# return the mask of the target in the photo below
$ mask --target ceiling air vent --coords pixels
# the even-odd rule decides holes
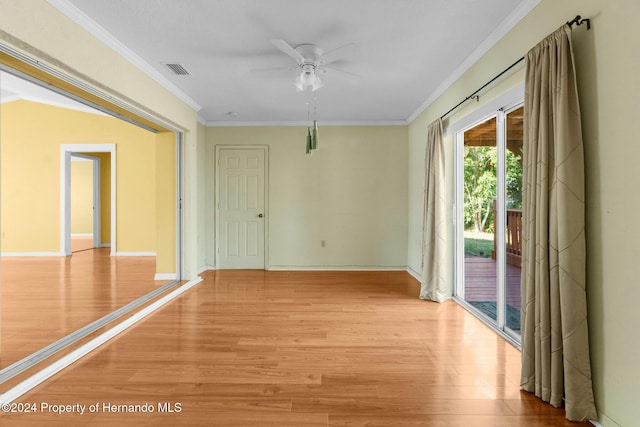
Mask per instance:
[[[180,76],[184,76],[191,75],[191,74],[182,64],[176,63],[163,63],[163,65],[169,69],[174,75]]]

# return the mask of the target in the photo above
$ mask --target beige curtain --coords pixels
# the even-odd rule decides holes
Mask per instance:
[[[523,204],[522,318],[522,374],[521,383],[524,389],[557,407],[564,403],[568,420],[597,419],[593,396],[590,364],[585,285],[585,242],[584,163],[580,115],[571,42],[571,28],[565,25],[542,41],[527,54],[526,65],[524,137]]]
[[[439,119],[428,126],[425,160],[425,174],[424,199],[422,252],[423,262],[420,298],[434,301],[442,302],[448,298],[446,280],[446,253],[447,249],[446,220],[445,175],[442,121]]]

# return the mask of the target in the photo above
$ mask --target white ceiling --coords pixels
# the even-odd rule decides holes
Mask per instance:
[[[281,38],[293,46],[303,43],[315,43],[327,51],[354,42],[358,47],[352,55],[333,65],[361,75],[357,77],[330,71],[321,77],[326,85],[317,91],[317,117],[319,122],[380,123],[405,123],[411,120],[432,100],[537,4],[538,0],[183,0],[48,0],[55,6],[123,54],[198,110],[200,119],[208,124],[300,123],[307,119],[305,94],[296,92],[292,83],[296,74],[292,71],[266,72],[258,69],[294,65],[293,60],[275,48],[268,40]],[[179,62],[190,72],[191,76],[175,77],[162,64],[167,62]],[[239,112],[238,118],[230,117],[227,112]]]

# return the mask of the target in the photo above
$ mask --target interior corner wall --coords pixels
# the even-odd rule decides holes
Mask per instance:
[[[591,20],[591,30],[587,31],[586,26],[574,27],[572,38],[575,57],[584,138],[586,181],[587,290],[593,383],[600,423],[607,427],[636,425],[640,417],[640,343],[633,339],[640,321],[640,311],[636,308],[640,297],[640,264],[637,260],[640,229],[635,226],[633,213],[640,211],[640,198],[637,188],[640,176],[637,160],[640,156],[640,147],[634,132],[640,107],[640,55],[635,54],[640,44],[640,28],[635,21],[640,14],[640,3],[635,0],[608,1],[602,0],[544,0],[452,85],[409,126],[409,266],[415,269],[419,264],[418,244],[424,174],[423,160],[427,125],[520,57],[546,36],[578,14]],[[445,128],[525,80],[522,66],[480,94],[480,103],[469,103],[446,121]],[[452,140],[450,135],[446,141],[450,210],[453,202]]]
[[[202,124],[198,123],[197,130],[197,148],[195,149],[197,162],[196,166],[197,174],[197,212],[198,218],[197,245],[198,251],[197,262],[197,266],[199,270],[209,265],[206,258],[206,253],[207,237],[206,231],[209,224],[209,219],[206,215],[207,209],[206,174],[206,168],[207,164],[206,155],[206,126]]]
[[[148,160],[155,158],[155,136],[150,132],[109,116],[94,114],[22,100],[2,104],[1,127],[1,158],[2,186],[0,207],[2,236],[1,247],[3,253],[56,253],[60,251],[60,144],[112,143],[116,145],[118,163],[116,168],[117,210],[116,215],[118,252],[154,252],[156,247],[155,212],[155,162]],[[110,186],[110,179],[102,179],[104,185]],[[102,169],[110,167],[109,162],[103,162]],[[103,197],[111,195],[109,189]]]
[[[407,126],[320,126],[320,149],[311,155],[305,154],[306,127],[208,127],[206,137],[208,225],[215,222],[215,145],[267,145],[269,150],[268,209],[266,216],[268,223],[268,269],[368,269],[406,269],[407,209]],[[208,262],[212,264],[215,252],[214,230],[212,226],[207,232]]]

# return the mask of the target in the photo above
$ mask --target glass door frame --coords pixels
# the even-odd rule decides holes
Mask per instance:
[[[507,114],[523,106],[524,101],[523,96],[510,101],[503,101],[502,107],[497,107],[493,102],[493,108],[482,109],[486,114],[477,116],[475,120],[464,125],[456,127],[453,139],[454,143],[454,278],[454,299],[460,304],[518,348],[520,348],[520,335],[506,326],[506,237],[505,233],[506,225],[506,153],[507,137],[506,120]],[[496,244],[496,320],[491,318],[465,300],[464,243],[464,132],[495,117],[496,121],[497,168],[496,173],[497,182],[496,189],[496,228],[494,232]]]

